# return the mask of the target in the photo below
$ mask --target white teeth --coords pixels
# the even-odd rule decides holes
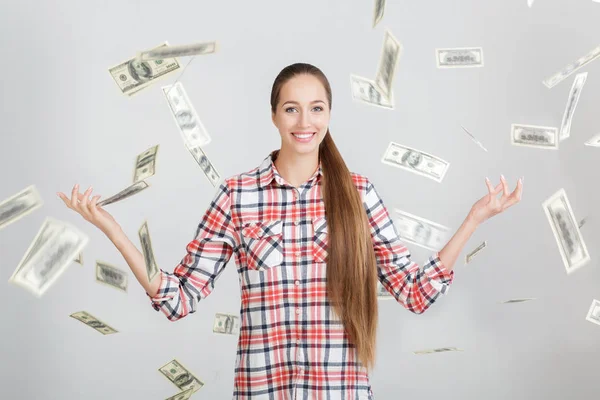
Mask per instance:
[[[302,138],[303,139],[311,137],[314,134],[301,134],[303,135],[297,134],[292,134],[295,136],[299,138]]]

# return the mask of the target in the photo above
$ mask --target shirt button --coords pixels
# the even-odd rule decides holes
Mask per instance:
[[[300,308],[297,308],[296,310],[296,314],[299,315],[301,312]]]
[[[300,283],[299,279],[298,281],[297,279],[295,282],[295,285],[299,285]]]

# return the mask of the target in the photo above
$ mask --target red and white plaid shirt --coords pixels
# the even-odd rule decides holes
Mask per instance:
[[[235,254],[241,285],[241,311],[233,399],[269,399],[274,400],[309,399],[374,400],[367,371],[358,359],[355,346],[350,343],[339,318],[329,303],[326,292],[327,225],[321,190],[321,164],[310,179],[297,188],[285,181],[274,166],[274,151],[256,169],[225,179],[219,188],[197,229],[196,237],[187,246],[187,254],[172,273],[160,271],[161,284],[157,295],[151,299],[154,308],[163,312],[169,320],[175,321],[197,310],[198,302],[209,295],[231,256]],[[410,259],[410,252],[402,243],[385,206],[371,182],[364,176],[352,172],[352,178],[360,194],[371,225],[372,239],[376,255],[379,281],[406,309],[418,314],[424,312],[452,282],[455,272],[446,270],[436,253],[421,267]]]

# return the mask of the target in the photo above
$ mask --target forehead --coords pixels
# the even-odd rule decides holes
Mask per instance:
[[[292,101],[305,102],[310,102],[314,100],[321,100],[327,103],[327,94],[322,82],[316,77],[311,75],[303,74],[294,77],[287,81],[282,87],[280,93],[280,102]]]

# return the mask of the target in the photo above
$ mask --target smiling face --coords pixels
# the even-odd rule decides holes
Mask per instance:
[[[318,152],[319,145],[326,134],[329,125],[330,109],[327,99],[327,94],[323,85],[317,77],[307,74],[301,74],[289,79],[281,88],[278,103],[272,116],[273,122],[278,129],[282,140],[282,150],[286,147],[286,152],[308,154],[306,153]]]

